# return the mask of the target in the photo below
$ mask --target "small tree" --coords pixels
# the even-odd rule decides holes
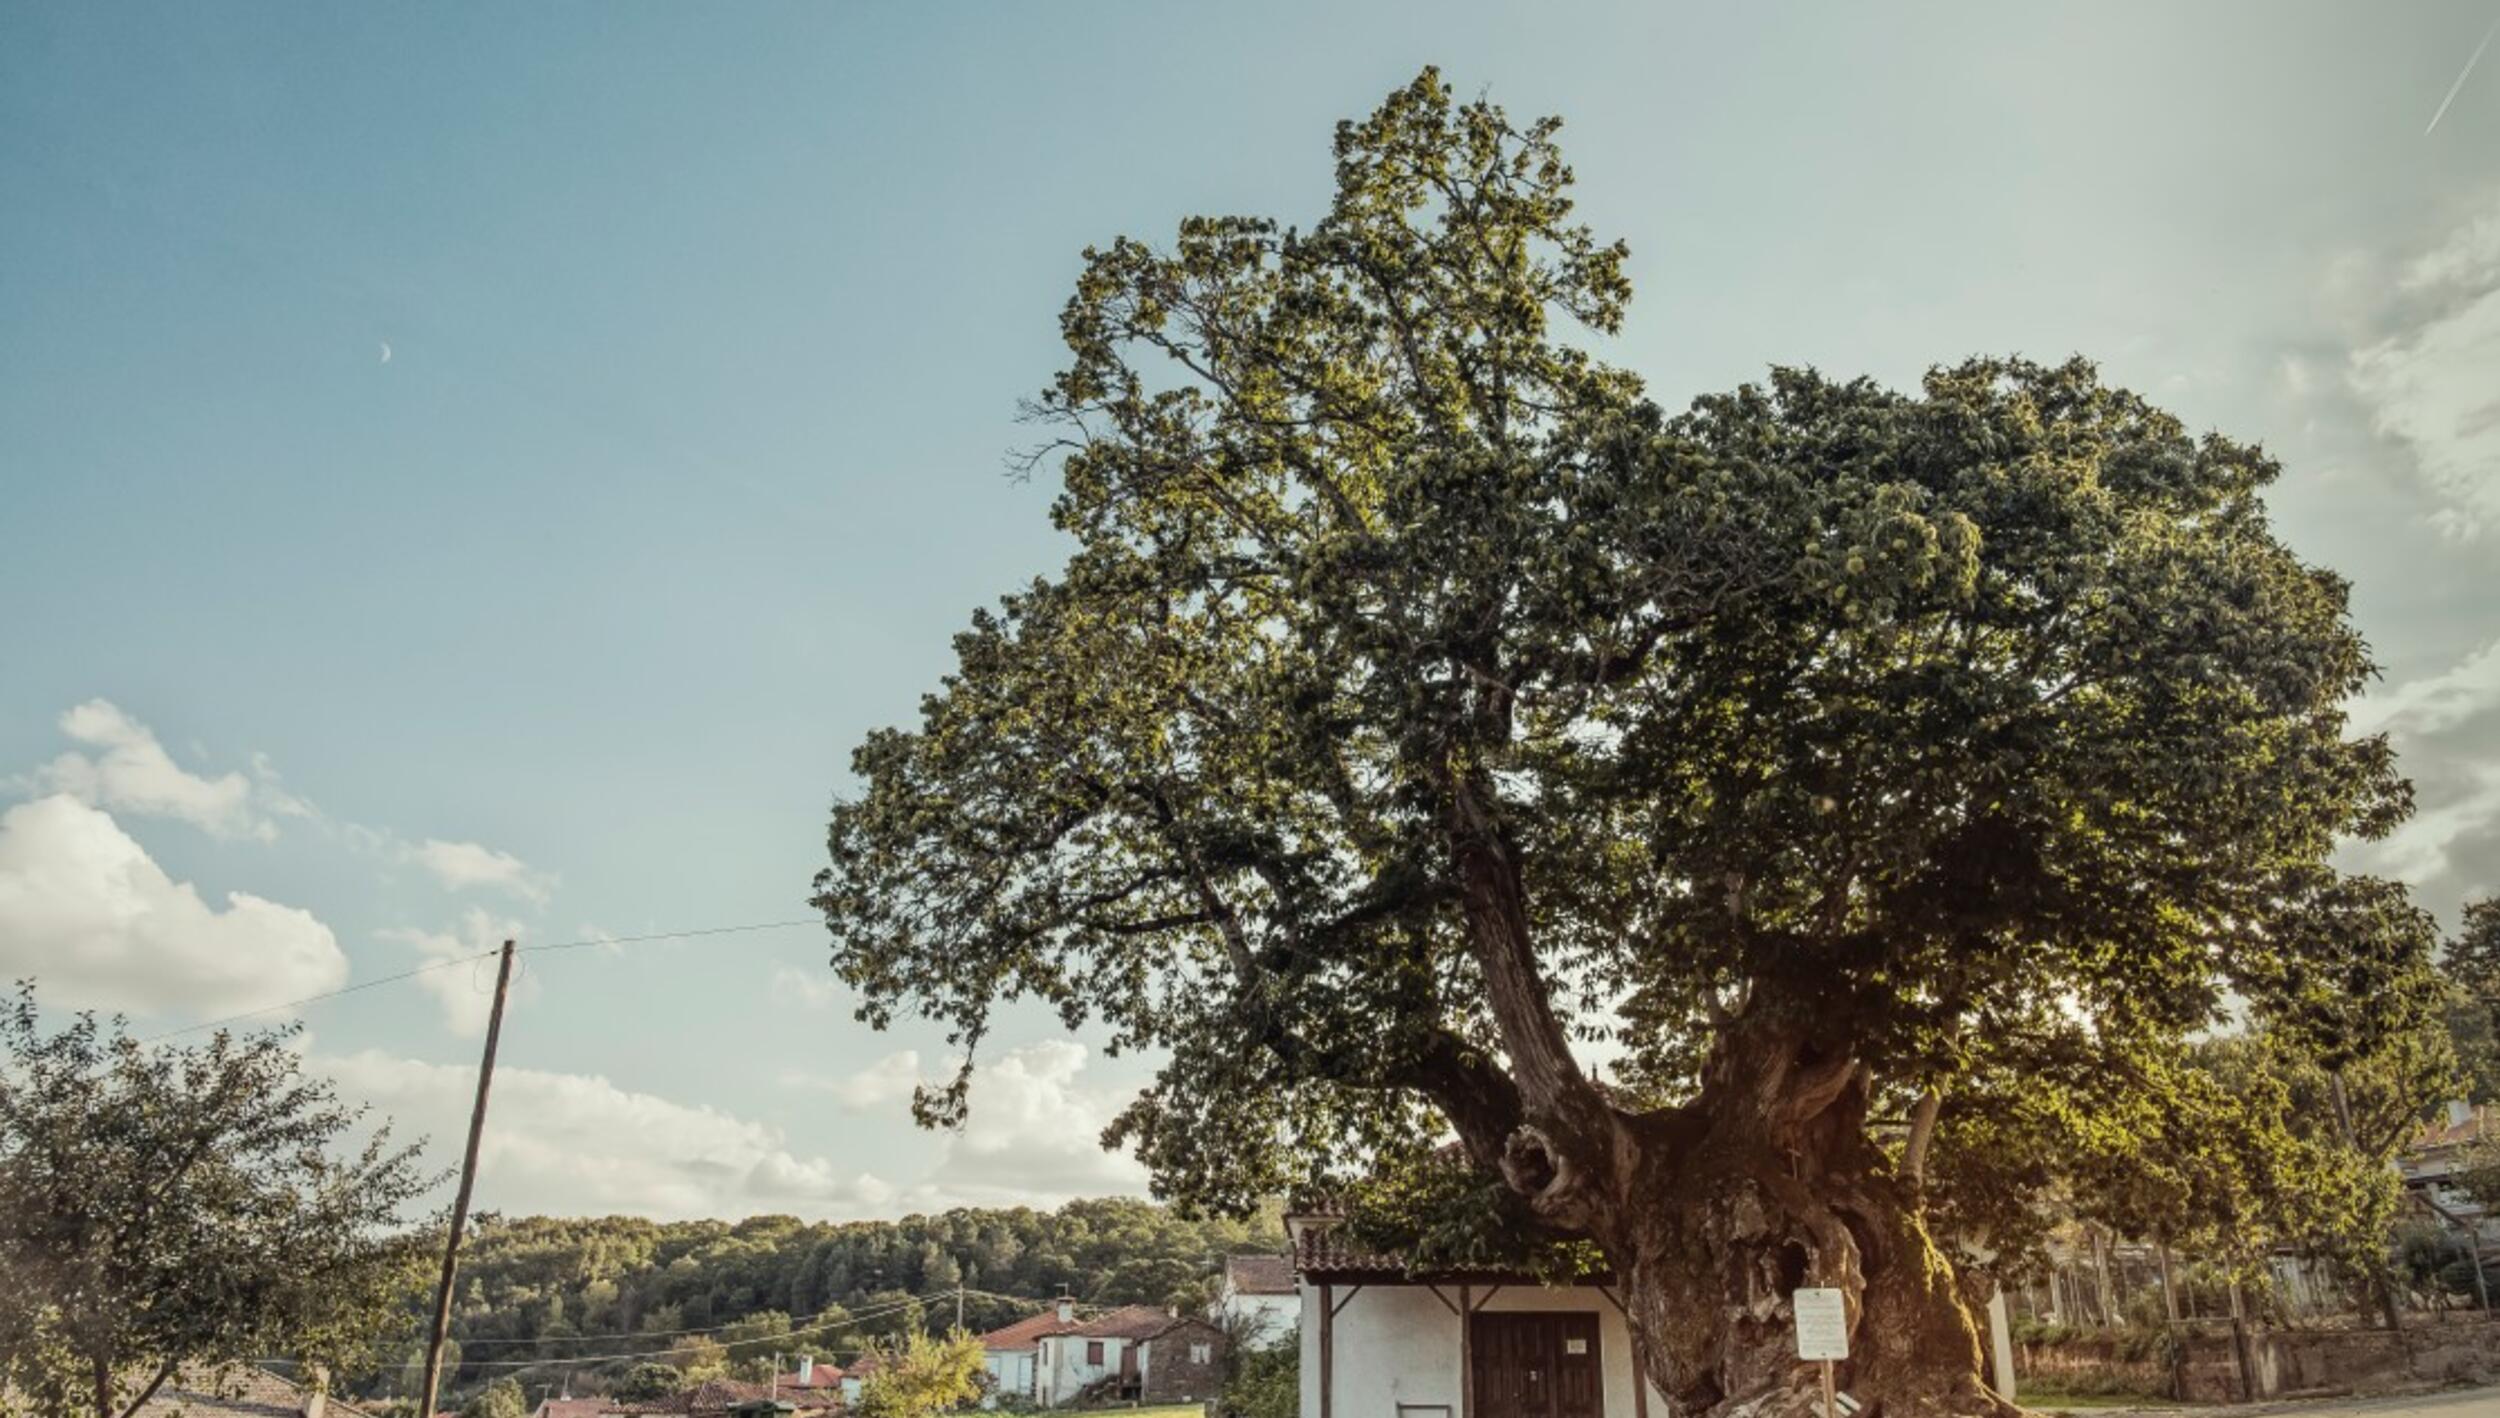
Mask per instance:
[[[892,1348],[871,1351],[877,1362],[864,1382],[856,1409],[861,1418],[919,1418],[975,1400],[982,1391],[986,1360],[979,1340],[959,1330],[941,1339],[913,1332]]]
[[[729,1353],[723,1345],[708,1336],[697,1335],[680,1344],[671,1354],[686,1383],[693,1384],[728,1375],[730,1363]]]
[[[791,1320],[786,1312],[775,1309],[756,1312],[722,1329],[717,1336],[726,1349],[728,1371],[737,1378],[760,1381],[769,1378],[778,1352],[790,1347]]]
[[[517,1380],[509,1377],[499,1377],[492,1380],[458,1409],[460,1418],[525,1418],[529,1410],[525,1394]]]
[[[1297,1336],[1280,1345],[1258,1347],[1235,1344],[1227,1346],[1229,1372],[1220,1401],[1222,1418],[1296,1418],[1299,1408],[1299,1345]]]
[[[424,1189],[410,1150],[392,1150],[382,1128],[359,1148],[343,1147],[362,1114],[337,1104],[329,1084],[304,1078],[290,1029],[239,1037],[222,1032],[196,1048],[144,1048],[115,1020],[109,1033],[86,1013],[55,1034],[45,1032],[30,982],[0,1015],[0,1297],[0,1390],[10,1411],[36,1418],[114,1418],[134,1412],[179,1369],[283,1354],[345,1370],[362,1367],[421,1259],[395,1227],[399,1207]]]
[[[2467,1077],[2467,1096],[2481,1102],[2500,1098],[2500,897],[2467,904],[2459,933],[2446,944],[2440,968],[2450,987],[2445,1010],[2446,1025]]]
[[[642,1362],[629,1368],[614,1388],[614,1395],[620,1399],[640,1401],[660,1398],[678,1392],[687,1387],[685,1376],[676,1366],[658,1362]]]

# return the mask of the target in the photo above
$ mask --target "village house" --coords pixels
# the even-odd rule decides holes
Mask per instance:
[[[992,1389],[989,1404],[1005,1395],[1050,1408],[1083,1401],[1188,1402],[1210,1398],[1221,1386],[1223,1333],[1209,1321],[1150,1306],[1125,1306],[1089,1317],[1079,1316],[1074,1298],[1062,1296],[1051,1309],[980,1336]]]
[[[1635,1363],[1626,1313],[1608,1275],[1552,1286],[1528,1275],[1498,1271],[1410,1273],[1402,1257],[1367,1251],[1342,1233],[1338,1214],[1307,1212],[1286,1217],[1299,1290],[1300,1418],[1647,1418],[1672,1412]],[[2010,1399],[2011,1350],[2004,1309],[2000,1303],[1989,1308],[1993,1373]]]
[[[216,1367],[192,1365],[178,1370],[128,1418],[370,1418],[365,1412],[318,1389],[307,1387],[253,1365]]]
[[[1061,1296],[1050,1309],[981,1335],[989,1387],[983,1406],[993,1406],[1001,1395],[1037,1402],[1039,1345],[1044,1338],[1076,1328],[1074,1297]]]
[[[1230,1336],[1251,1347],[1271,1347],[1292,1338],[1299,1326],[1300,1306],[1291,1254],[1271,1255],[1239,1255],[1227,1257],[1216,1299],[1210,1308],[1210,1317]]]
[[[795,1369],[783,1372],[774,1384],[775,1396],[787,1398],[806,1406],[812,1398],[820,1396],[828,1398],[842,1394],[845,1371],[839,1364],[817,1362],[811,1355],[798,1357]]]
[[[2426,1125],[2398,1158],[2409,1208],[2461,1241],[2470,1237],[2487,1267],[2500,1262],[2500,1221],[2460,1185],[2461,1174],[2479,1164],[2482,1143],[2500,1135],[2500,1111],[2455,1099],[2446,1103],[2440,1115]]]

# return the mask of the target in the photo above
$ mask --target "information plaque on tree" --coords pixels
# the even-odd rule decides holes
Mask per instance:
[[[1844,1292],[1836,1288],[1800,1288],[1793,1293],[1792,1302],[1795,1318],[1798,1358],[1805,1361],[1844,1360],[1849,1356]]]

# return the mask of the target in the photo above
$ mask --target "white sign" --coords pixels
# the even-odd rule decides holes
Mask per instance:
[[[1793,1293],[1792,1302],[1795,1318],[1798,1358],[1805,1361],[1844,1360],[1849,1356],[1845,1297],[1842,1290],[1835,1288],[1800,1288]]]

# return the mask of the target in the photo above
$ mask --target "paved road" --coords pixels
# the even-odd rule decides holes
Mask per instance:
[[[2278,1407],[2274,1411],[2303,1418],[2500,1418],[2500,1388],[2488,1387],[2375,1399],[2329,1399]]]
[[[2255,1418],[2416,1418],[2500,1418],[2500,1386],[2378,1398],[2333,1398],[2294,1402],[2273,1402],[2242,1406],[2124,1410],[2141,1418],[2176,1415],[2180,1418],[2225,1418],[2242,1414]],[[2071,1412],[2073,1418],[2120,1418],[2110,1410],[2051,1410]]]

